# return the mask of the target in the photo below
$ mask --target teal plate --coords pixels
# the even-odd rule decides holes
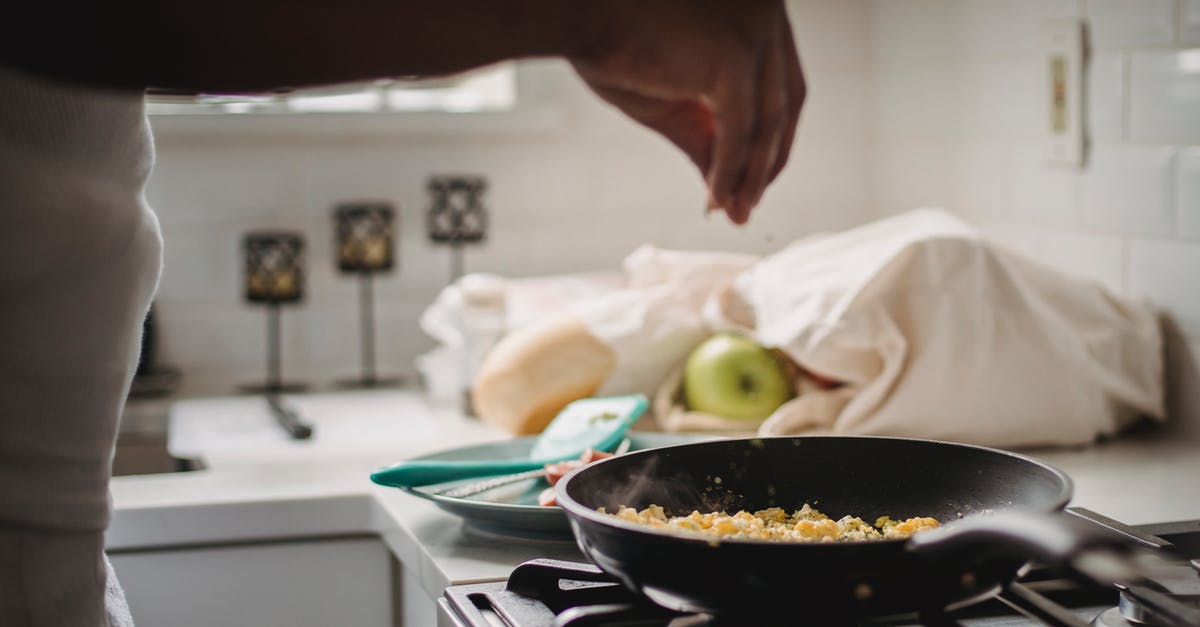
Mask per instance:
[[[457,498],[439,495],[434,492],[478,481],[471,479],[418,487],[398,488],[412,495],[431,501],[443,510],[462,518],[467,525],[477,530],[489,533],[546,539],[570,539],[571,533],[567,519],[561,508],[538,506],[538,495],[550,485],[543,478],[534,478],[499,487],[467,497]],[[452,449],[414,458],[420,460],[475,460],[527,458],[537,436],[528,436],[505,441]],[[648,432],[630,432],[631,450],[641,450],[708,440],[713,436]]]

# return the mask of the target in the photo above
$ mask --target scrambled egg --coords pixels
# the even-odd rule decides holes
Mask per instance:
[[[774,507],[752,513],[743,510],[731,515],[724,512],[702,514],[696,510],[686,516],[668,517],[662,507],[652,504],[640,512],[630,507],[621,507],[618,512],[612,515],[620,519],[657,528],[715,537],[714,539],[746,539],[797,542],[839,542],[906,538],[917,532],[938,527],[940,523],[934,518],[918,517],[897,521],[886,516],[878,518],[873,526],[858,517],[848,516],[835,520],[831,519],[806,503],[801,509],[789,514],[781,508]]]

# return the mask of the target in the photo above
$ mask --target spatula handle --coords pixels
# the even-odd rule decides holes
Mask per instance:
[[[462,479],[488,477],[537,469],[545,465],[545,461],[524,459],[526,460],[469,461],[416,460],[397,464],[372,473],[371,480],[378,484],[395,487],[415,487],[440,483]]]

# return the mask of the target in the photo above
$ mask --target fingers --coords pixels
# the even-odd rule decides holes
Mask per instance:
[[[786,99],[785,110],[786,125],[780,141],[775,163],[771,170],[769,182],[775,179],[787,163],[795,136],[799,118],[806,96],[806,85],[797,52],[791,28],[787,18],[780,21],[780,52],[783,57],[782,64]]]
[[[771,169],[777,164],[780,141],[787,124],[785,113],[787,98],[783,74],[782,55],[778,53],[779,47],[777,41],[767,47],[766,55],[761,65],[756,97],[759,114],[743,177],[737,188],[734,204],[726,209],[732,219],[744,221],[753,207],[757,205],[770,179]]]
[[[771,18],[772,24],[767,40],[757,52],[756,79],[741,88],[750,95],[750,105],[744,99],[739,106],[749,106],[752,113],[727,119],[723,114],[733,110],[722,106],[722,99],[716,99],[718,126],[713,166],[710,176],[710,197],[715,204],[724,207],[731,220],[739,225],[746,222],[752,209],[759,203],[766,188],[780,173],[788,160],[806,93],[806,88],[786,10],[782,4]],[[732,161],[737,157],[723,158],[729,155],[740,155],[741,164]],[[733,180],[732,196],[727,185]]]
[[[757,133],[759,110],[756,105],[757,71],[731,76],[726,75],[716,87],[712,104],[716,122],[712,164],[707,178],[711,200],[718,206],[724,207],[731,220],[737,224],[744,224],[749,214],[749,208],[739,205],[736,192],[745,176],[746,167]]]
[[[662,121],[650,124],[651,127],[665,136],[688,155],[703,176],[711,167],[715,130],[714,116],[710,108],[698,100],[678,102],[664,117]]]
[[[704,174],[710,208],[723,208],[733,223],[744,224],[768,185],[778,176],[788,160],[806,90],[783,0],[765,0],[748,6],[716,2],[709,8],[728,8],[724,11],[699,10],[658,16],[669,20],[682,43],[667,47],[657,30],[638,31],[613,43],[614,48],[585,62],[573,60],[576,70],[596,93],[640,123],[660,133],[681,149]]]

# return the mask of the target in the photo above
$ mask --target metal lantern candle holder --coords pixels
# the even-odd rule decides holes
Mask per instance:
[[[463,249],[465,245],[482,243],[485,239],[488,223],[488,215],[482,203],[482,196],[487,187],[485,178],[477,176],[439,176],[430,178],[428,188],[433,200],[427,215],[427,229],[430,240],[436,244],[451,246],[451,281],[457,280],[463,273]]]
[[[272,393],[301,391],[306,388],[305,384],[283,382],[281,375],[281,305],[302,301],[304,286],[304,239],[299,233],[272,231],[247,233],[243,241],[243,248],[245,264],[245,299],[250,303],[266,305],[267,311],[267,380],[263,383],[243,386],[244,391]]]
[[[375,274],[392,270],[395,264],[394,208],[387,202],[355,202],[340,204],[334,208],[337,267],[342,273],[358,275],[360,279],[361,374],[360,378],[342,383],[351,387],[379,387],[400,383],[400,378],[380,378],[376,372],[373,278]]]

